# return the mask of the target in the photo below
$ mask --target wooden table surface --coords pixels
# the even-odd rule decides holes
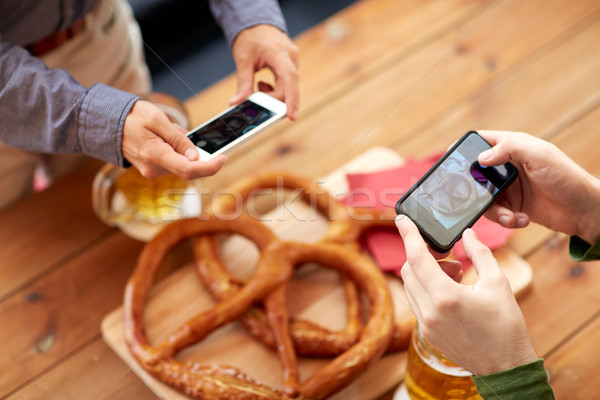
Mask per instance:
[[[596,152],[600,141],[600,3],[596,0],[491,1],[455,0],[363,0],[294,39],[301,50],[301,110],[297,122],[284,121],[231,156],[227,166],[216,176],[203,180],[202,188],[215,190],[252,171],[283,169],[317,177],[327,174],[373,146],[388,146],[405,158],[425,156],[446,147],[468,129],[493,129],[526,131],[553,142],[595,176],[600,173],[600,160]],[[153,394],[103,341],[100,331],[101,318],[122,303],[123,288],[143,244],[98,221],[91,209],[91,181],[102,163],[88,159],[79,169],[47,190],[33,195],[0,214],[0,399],[156,399]],[[535,225],[517,232],[508,244],[534,268],[533,287],[519,299],[537,352],[545,358],[558,399],[599,399],[595,374],[600,368],[600,263],[575,263],[568,257],[568,238]],[[194,125],[200,123],[224,108],[236,85],[231,76],[187,101]],[[167,258],[167,274],[190,257],[184,248]]]

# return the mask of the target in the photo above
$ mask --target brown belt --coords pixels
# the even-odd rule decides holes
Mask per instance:
[[[46,37],[35,43],[25,46],[25,47],[33,56],[40,56],[53,50],[60,46],[84,30],[85,25],[83,17],[71,26],[63,30],[54,33]]]

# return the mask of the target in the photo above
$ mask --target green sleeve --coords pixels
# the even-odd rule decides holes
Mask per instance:
[[[499,372],[487,375],[472,377],[479,394],[485,400],[554,400],[555,398],[551,387],[548,381],[548,377],[543,364],[543,359],[542,359]]]
[[[592,245],[591,245],[582,239],[577,236],[571,236],[570,241],[569,251],[573,260],[578,261],[589,261],[596,260],[600,259],[600,238]]]

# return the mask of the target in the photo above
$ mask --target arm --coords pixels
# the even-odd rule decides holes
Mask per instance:
[[[480,395],[484,399],[520,400],[522,399],[549,400],[555,400],[554,394],[548,380],[548,376],[545,370],[542,358],[538,360],[496,373],[483,376],[473,376],[472,379]]]
[[[80,85],[65,71],[60,69],[49,69],[39,60],[20,47],[0,40],[0,118],[3,122],[0,132],[0,140],[13,147],[46,153],[71,153],[80,152],[122,166],[124,161],[121,149],[121,132],[127,115],[137,99],[135,96],[100,84],[87,88]]]
[[[524,133],[491,131],[478,131],[494,147],[479,156],[479,162],[483,165],[498,165],[509,161],[519,169],[519,177],[487,212],[485,216],[508,228],[525,227],[531,221],[541,224],[553,230],[580,237],[591,245],[600,239],[600,181],[582,168],[552,144]]]
[[[230,99],[230,104],[236,104],[240,102],[252,93],[254,85],[254,74],[263,68],[267,67],[274,73],[275,87],[265,82],[258,82],[258,89],[286,102],[288,117],[294,121],[297,117],[299,102],[299,80],[298,75],[299,51],[287,35],[285,22],[279,6],[275,0],[211,0],[210,5],[214,16],[222,28],[231,47],[237,70],[238,86],[236,94]]]
[[[473,285],[462,285],[438,263],[429,251],[417,228],[409,219],[402,215],[397,217],[396,224],[403,239],[407,255],[407,261],[401,271],[408,300],[416,316],[424,338],[446,356],[474,374],[473,380],[483,398],[494,398],[500,393],[511,396],[501,398],[518,399],[528,397],[535,393],[540,398],[552,399],[553,395],[543,367],[531,344],[523,317],[508,282],[489,249],[480,242],[472,230],[466,230],[463,235],[464,248],[478,275],[478,281]]]
[[[477,282],[470,286],[460,284],[453,280],[439,267],[438,263],[430,253],[417,228],[407,217],[401,215],[396,218],[396,223],[405,245],[407,256],[407,261],[401,271],[408,299],[420,325],[421,331],[425,339],[441,352],[456,363],[476,375],[483,375],[499,371],[532,361],[538,358],[530,342],[525,322],[508,282],[489,249],[480,242],[472,230],[466,230],[463,235],[463,243],[466,254],[472,261],[478,276]]]
[[[248,28],[261,24],[271,25],[277,28],[282,32],[287,34],[287,29],[285,21],[280,8],[276,0],[209,0],[212,13],[216,20],[223,30],[226,38],[231,47],[239,33]]]
[[[96,84],[87,89],[76,81],[63,69],[48,69],[42,61],[32,56],[22,48],[3,41],[0,36],[0,118],[3,122],[0,132],[0,141],[14,147],[42,153],[82,153],[121,166],[131,162],[148,178],[171,172],[188,179],[215,174],[225,162],[225,156],[217,157],[208,162],[197,161],[198,153],[194,146],[181,130],[169,122],[165,114],[157,107],[133,95],[102,84]]]

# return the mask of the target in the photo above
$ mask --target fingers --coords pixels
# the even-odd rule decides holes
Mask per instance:
[[[179,154],[183,155],[188,161],[196,161],[199,157],[198,150],[191,140],[168,120],[166,125],[155,130],[159,136],[175,150]]]
[[[413,265],[421,263],[426,259],[432,259],[433,257],[429,254],[427,246],[423,240],[417,228],[409,218],[403,215],[396,216],[395,222],[404,243],[407,255],[407,262]]]
[[[165,152],[161,158],[157,161],[157,165],[187,180],[199,178],[213,175],[220,170],[226,161],[226,156],[219,156],[206,161],[191,161],[175,152]]]
[[[247,58],[243,58],[237,61],[237,91],[234,95],[229,101],[229,105],[235,105],[239,103],[248,97],[253,92],[254,82],[254,75],[255,71],[251,60]]]
[[[270,53],[266,60],[267,65],[272,71],[275,76],[275,85],[274,87],[265,82],[259,82],[258,89],[285,102],[287,109],[287,117],[294,121],[297,117],[299,106],[299,79],[297,63],[294,63],[293,58],[287,53]]]
[[[508,281],[498,264],[491,251],[484,244],[480,242],[475,233],[472,229],[467,229],[463,234],[463,245],[466,255],[472,262],[478,276],[477,285],[495,287],[496,285],[503,284],[508,285]]]
[[[451,278],[456,282],[460,283],[463,277],[462,264],[459,260],[443,260],[438,262],[440,268]]]
[[[198,150],[185,134],[181,128],[170,122],[162,110],[148,102],[138,101],[126,119],[123,131],[122,144],[123,156],[137,168],[144,177],[153,178],[170,172],[188,180],[215,174],[225,163],[226,157],[220,156],[208,161],[199,161],[199,155]]]
[[[287,108],[287,117],[294,121],[297,117],[299,106],[299,79],[297,67],[290,58],[278,57],[272,68],[277,78],[276,83],[275,92],[277,97],[278,92],[283,91],[283,94]]]
[[[515,212],[505,207],[501,206],[497,204],[494,204],[488,209],[484,215],[488,219],[497,223],[506,228],[512,229],[519,228],[523,228],[529,225],[530,219],[528,215],[524,213],[520,212]]]
[[[232,47],[233,56],[236,64],[238,83],[237,93],[230,99],[230,104],[237,104],[253,92],[256,72],[265,67],[269,68],[273,73],[275,78],[274,86],[259,82],[259,89],[285,102],[287,106],[287,117],[293,120],[297,118],[299,103],[299,76],[298,72],[299,54],[299,49],[284,32],[273,26],[267,25],[258,25],[242,31],[235,40]]]
[[[542,153],[542,148],[546,143],[530,135],[520,132],[478,130],[477,132],[494,147],[479,154],[478,160],[482,165],[489,166],[497,166],[509,162],[513,162],[516,166],[525,165],[531,161],[532,155],[537,155]]]
[[[220,155],[205,161],[195,161],[182,165],[182,169],[176,174],[188,180],[193,179],[215,175],[223,166],[227,160],[226,156]]]
[[[427,286],[432,287],[439,283],[443,280],[448,278],[440,269],[436,259],[429,252],[428,247],[422,238],[417,228],[409,218],[403,215],[399,215],[396,219],[396,225],[403,240],[407,257],[407,262],[415,272],[415,276],[421,283],[423,287]]]

